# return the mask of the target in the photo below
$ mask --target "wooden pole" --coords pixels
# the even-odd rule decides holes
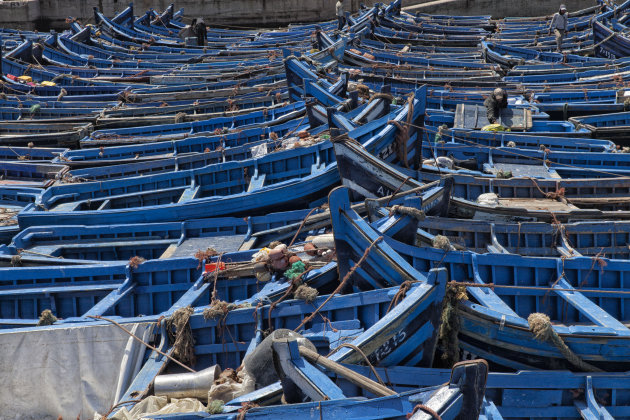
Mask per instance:
[[[300,355],[313,363],[318,364],[335,373],[347,379],[352,383],[370,392],[379,397],[396,395],[397,393],[382,385],[345,367],[340,364],[320,355],[316,352],[300,345],[299,350]]]

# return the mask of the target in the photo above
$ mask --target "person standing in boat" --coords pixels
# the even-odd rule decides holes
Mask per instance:
[[[194,27],[194,31],[197,37],[197,45],[200,46],[204,46],[206,41],[207,33],[207,28],[203,19],[204,18],[198,18]]]
[[[343,7],[343,0],[338,0],[336,4],[336,14],[338,21],[338,30],[340,30],[344,27],[345,23],[345,19]]]
[[[549,33],[554,32],[556,40],[557,46],[557,52],[562,52],[562,43],[568,29],[568,15],[566,7],[563,3],[558,12],[554,14],[549,29]]]
[[[487,114],[487,119],[491,124],[495,124],[500,115],[502,109],[507,108],[508,104],[508,100],[506,91],[501,88],[496,88],[490,96],[485,99],[484,104]]]
[[[193,19],[191,25],[187,25],[182,29],[178,32],[178,37],[184,41],[188,38],[196,37],[196,35],[194,31],[194,26],[196,23],[196,19]]]

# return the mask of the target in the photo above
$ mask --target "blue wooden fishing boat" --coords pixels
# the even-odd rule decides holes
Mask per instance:
[[[493,66],[483,62],[470,60],[464,61],[450,61],[439,59],[424,58],[423,55],[418,55],[408,52],[404,55],[400,53],[396,54],[392,52],[380,51],[370,47],[365,48],[362,44],[365,40],[361,39],[357,40],[351,39],[353,45],[352,49],[346,48],[344,52],[344,62],[360,65],[368,65],[378,63],[389,63],[399,65],[407,64],[417,66],[419,70],[423,67],[427,69],[430,67],[449,68],[457,69],[461,70],[474,69],[480,70],[485,69],[492,69]],[[326,33],[322,31],[316,31],[319,47],[322,50],[333,45],[335,41]],[[368,58],[370,54],[373,58]]]
[[[613,9],[605,12],[593,19],[592,26],[593,39],[597,46],[595,52],[598,57],[602,57],[610,59],[614,59],[622,57],[627,57],[629,43],[627,38],[622,33],[627,27],[619,22],[615,22],[612,20],[626,11],[630,5],[628,0]]]
[[[293,418],[297,415],[313,419],[342,417],[352,419],[403,419],[407,418],[417,420],[438,416],[442,418],[477,418],[482,408],[488,366],[482,361],[471,361],[456,365],[446,383],[423,389],[416,389],[398,394],[378,386],[377,382],[361,385],[382,391],[372,398],[366,398],[361,395],[369,392],[357,387],[340,388],[344,385],[356,379],[356,372],[350,369],[346,372],[350,380],[339,373],[337,378],[329,379],[326,375],[334,374],[329,370],[320,371],[305,357],[298,353],[305,348],[299,348],[296,341],[274,343],[274,354],[286,365],[278,370],[289,378],[295,377],[301,391],[307,394],[314,401],[265,407],[253,407],[247,410],[244,418]],[[149,418],[174,419],[199,419],[203,418],[232,419],[241,414],[234,411],[229,412],[231,407],[223,407],[224,413],[212,415],[204,412],[188,413],[175,413],[164,415],[147,416]],[[305,377],[306,381],[300,381],[300,377]]]
[[[205,167],[211,165],[233,161],[237,161],[255,158],[257,153],[266,153],[273,150],[278,146],[278,142],[270,139],[264,139],[239,146],[224,148],[220,146],[211,151],[161,159],[154,159],[101,167],[70,170],[62,175],[58,184],[78,182],[108,180],[120,179],[158,173],[168,173]]]
[[[35,121],[31,123],[23,124],[19,122],[11,121],[10,122],[0,123],[0,145],[9,147],[16,146],[22,148],[31,146],[35,147],[56,148],[76,147],[80,139],[86,136],[91,129],[91,124],[87,123],[64,122],[50,123]]]
[[[615,113],[605,114],[590,116],[570,117],[570,121],[574,123],[577,127],[583,127],[589,130],[593,137],[610,139],[621,145],[626,145],[630,144],[627,134],[627,128],[629,124],[630,112],[619,112]]]
[[[514,369],[540,368],[549,369],[565,368],[591,371],[624,369],[625,356],[615,350],[624,348],[628,333],[624,321],[623,307],[627,290],[620,280],[627,269],[625,261],[602,259],[603,263],[595,267],[597,260],[589,257],[559,258],[530,258],[508,254],[478,254],[471,252],[411,246],[386,236],[385,243],[420,270],[443,265],[448,268],[451,285],[464,285],[471,300],[459,300],[455,302],[461,327],[456,331],[461,348],[482,357],[496,365]],[[347,207],[348,190],[341,188],[331,192],[330,204],[334,230],[350,236],[378,237],[379,231],[370,226]],[[542,328],[550,328],[563,345],[548,336],[533,335]],[[342,246],[348,246],[337,242],[338,255]],[[452,352],[458,349],[445,349]]]
[[[191,101],[205,101],[217,98],[228,98],[237,94],[243,95],[252,93],[256,96],[274,95],[277,93],[284,94],[284,81],[281,73],[268,76],[264,75],[246,80],[230,79],[206,82],[185,83],[180,85],[169,85],[145,87],[141,86],[121,94],[119,99],[127,103],[142,103],[151,102],[155,103],[180,101],[184,100]]]
[[[575,137],[590,137],[590,131],[582,127],[577,127],[572,123],[565,121],[551,121],[544,118],[531,118],[532,125],[518,131],[515,130],[511,133],[528,133],[540,136],[547,136],[558,137],[562,136]],[[428,109],[425,121],[427,128],[434,133],[437,133],[438,128],[443,125],[447,125],[447,127],[453,127],[455,122],[455,112],[443,111]],[[480,123],[483,124],[473,128],[480,129],[486,125],[487,119],[480,115]]]
[[[129,224],[97,226],[57,226],[35,227],[25,229],[13,237],[10,246],[0,246],[0,259],[9,264],[14,256],[20,256],[19,261],[13,261],[18,265],[47,265],[117,261],[126,262],[135,257],[146,259],[160,259],[180,257],[193,257],[198,251],[213,248],[219,253],[242,251],[266,246],[275,241],[281,241],[293,238],[303,220],[310,215],[300,230],[301,234],[297,239],[303,239],[306,235],[315,233],[329,225],[328,216],[312,210],[298,210],[244,218],[226,217],[222,218],[189,220],[184,222]]]
[[[250,159],[256,157],[258,153],[263,155],[283,147],[282,139],[266,138],[260,140],[266,131],[258,129],[264,133],[257,137],[245,137],[243,130],[236,135],[237,142],[244,142],[240,145],[230,146],[226,140],[225,136],[215,136],[214,145],[209,137],[205,139],[206,147],[202,153],[189,153],[179,156],[144,159],[138,160],[138,154],[127,162],[105,166],[98,168],[74,169],[63,174],[61,182],[69,182],[119,179],[125,177],[201,168],[213,164],[224,163],[229,161]],[[385,99],[377,99],[369,104],[365,104],[346,116],[355,116],[350,121],[341,115],[331,113],[329,119],[338,129],[353,130],[359,123],[367,123],[391,113]],[[320,135],[331,136],[325,132],[329,125],[318,125],[310,124],[309,137]],[[309,110],[309,116],[314,115],[316,110]],[[104,155],[103,151],[99,149],[99,156]],[[67,154],[59,159],[61,161],[68,156]],[[294,126],[293,131],[297,130],[300,126]],[[277,134],[278,130],[273,127],[273,132]],[[196,138],[197,144],[202,139]]]
[[[0,246],[0,260],[5,265],[22,266],[95,263],[101,261],[128,261],[135,257],[147,259],[183,257],[190,257],[207,248],[212,248],[218,253],[242,251],[265,246],[275,241],[292,240],[302,240],[306,236],[321,233],[330,226],[329,212],[312,209],[275,213],[258,217],[236,218],[229,217],[210,219],[189,220],[179,223],[124,224],[101,226],[51,226],[26,228],[16,235],[8,246]],[[419,189],[423,191],[421,208],[429,215],[445,214],[449,190],[433,183]],[[362,214],[366,211],[362,205],[356,205],[357,211]]]
[[[550,150],[556,151],[597,153],[616,152],[617,150],[616,144],[609,140],[598,140],[580,137],[551,137],[534,135],[534,133],[522,134],[507,132],[493,132],[470,129],[446,128],[448,129],[438,129],[437,133],[426,129],[424,141],[429,144],[434,143],[437,135],[438,141],[453,142],[491,148],[503,147],[507,147],[510,142],[512,147],[519,149],[534,150],[539,150],[543,147]]]
[[[302,335],[311,340],[319,351],[324,353],[344,342],[352,343],[368,356],[382,352],[381,348],[391,349],[390,339],[393,331],[388,325],[399,320],[402,313],[418,314],[407,319],[422,325],[431,314],[432,305],[441,300],[443,293],[442,272],[432,273],[428,280],[415,285],[406,292],[406,297],[394,304],[389,313],[385,313],[396,293],[396,289],[365,292],[344,296],[332,296],[319,311],[323,318],[316,317],[305,325],[300,327],[301,322],[312,312],[312,305],[321,306],[328,297],[316,298],[312,304],[295,300],[280,302],[270,313],[269,306],[236,308],[216,317],[203,315],[204,307],[195,309],[187,323],[195,341],[195,361],[189,364],[199,370],[218,363],[224,368],[235,368],[240,364],[248,349],[261,342],[264,328],[298,328]],[[175,367],[168,359],[158,354],[148,354],[149,358],[143,358],[140,351],[140,371],[121,394],[121,407],[130,408],[133,404],[129,398],[132,393],[135,400],[144,397],[151,389],[155,376],[160,373],[171,373]],[[118,319],[119,325],[129,328],[138,322],[155,324],[149,339],[162,351],[170,355],[173,351],[173,339],[168,332],[181,335],[181,326],[176,331],[166,326],[169,322],[155,326],[158,316]],[[99,328],[109,323],[101,320],[81,323],[68,323],[45,327],[51,335],[64,334],[70,329]],[[343,348],[331,358],[337,361],[363,361],[362,357],[355,348]],[[188,293],[169,311],[163,314],[168,317],[176,310],[194,301],[194,294]],[[36,330],[32,328],[22,328],[19,333],[29,335]],[[6,330],[1,334],[15,334],[17,330]],[[417,341],[408,351],[423,344]],[[390,365],[385,359],[383,365]],[[412,343],[405,340],[403,345]]]
[[[53,66],[82,67],[80,66],[90,67],[91,71],[84,69],[80,70],[76,69],[71,69],[71,74],[86,78],[92,78],[96,80],[103,80],[107,77],[112,77],[111,81],[115,81],[114,76],[132,83],[148,83],[151,76],[159,75],[165,73],[169,70],[181,65],[177,62],[161,64],[155,64],[151,62],[146,62],[141,59],[136,59],[136,61],[123,61],[116,59],[109,60],[96,58],[85,58],[81,56],[64,53],[45,44],[42,46],[37,46],[32,50],[38,54],[33,56],[40,62],[45,62]]]
[[[62,86],[67,91],[75,91],[91,87],[98,92],[106,93],[119,92],[125,90],[127,86],[110,82],[77,78],[73,78],[70,71],[65,68],[45,69],[26,64],[31,60],[32,54],[32,41],[27,40],[22,44],[12,51],[3,55],[1,66],[3,73],[3,79],[7,84],[12,85],[11,89],[27,88],[37,90],[42,82],[53,82],[54,86],[48,86],[49,90],[56,90],[58,95],[61,91]],[[14,80],[20,76],[27,76],[31,78],[31,85],[22,85]]]
[[[201,369],[218,363],[223,368],[236,368],[245,357],[249,341],[254,346],[262,341],[264,329],[294,328],[305,336],[318,341],[318,347],[326,353],[344,342],[351,343],[363,351],[368,358],[380,360],[382,366],[389,366],[393,361],[392,356],[400,357],[400,352],[415,356],[416,349],[427,348],[425,358],[432,360],[431,349],[434,342],[431,333],[406,337],[393,346],[389,343],[395,335],[399,323],[414,325],[422,331],[421,325],[430,325],[430,319],[436,316],[437,302],[441,301],[443,294],[440,282],[444,276],[444,272],[434,272],[422,282],[412,286],[403,299],[386,314],[387,308],[397,289],[371,291],[341,296],[332,296],[319,311],[325,322],[316,317],[306,325],[299,325],[312,311],[312,305],[293,300],[279,303],[267,318],[269,307],[236,309],[217,319],[204,319],[201,307],[190,317],[189,324],[195,339],[196,357],[195,369]],[[136,391],[141,398],[148,392],[156,374],[164,369],[168,359],[151,356],[146,362],[121,401],[126,401],[130,393]],[[338,362],[360,363],[364,358],[353,348],[342,348],[330,358]],[[165,339],[159,346],[164,351],[171,352],[173,343]],[[216,342],[229,330],[233,343],[226,339],[223,344]],[[312,303],[318,308],[327,297],[319,297]],[[326,327],[327,322],[338,331],[331,331]],[[135,319],[127,319],[122,323],[131,322]],[[121,406],[131,406],[130,402]],[[256,322],[254,313],[258,314]],[[171,311],[164,314],[170,315]]]
[[[479,419],[517,419],[525,417],[536,419],[583,419],[584,414],[616,417],[626,417],[629,410],[627,392],[629,385],[628,373],[574,373],[566,371],[523,371],[515,373],[489,372]],[[391,367],[385,368],[375,367],[376,375],[368,366],[347,365],[343,366],[375,381],[379,378],[387,378],[387,385],[399,393],[412,393],[419,387],[444,385],[451,377],[451,369],[431,369],[408,367]],[[346,395],[373,398],[370,394],[340,375],[328,372]],[[242,403],[257,394],[251,393],[228,403],[224,408],[224,418],[230,415],[235,416]],[[279,408],[275,406],[265,407],[263,401],[258,401],[264,407],[248,409],[247,416],[257,417],[269,413],[281,415]],[[390,416],[404,418],[408,413],[403,410],[397,411],[401,406],[387,406]],[[192,413],[181,413],[168,418],[178,419],[195,418],[202,418],[208,414]],[[350,408],[343,414],[351,417],[367,414]],[[312,410],[319,412],[319,403],[312,406]],[[378,413],[375,408],[370,414]],[[327,403],[321,402],[322,408]]]
[[[469,159],[471,164],[470,169],[487,172],[493,172],[513,166],[515,173],[525,176],[532,176],[538,178],[594,178],[598,177],[609,178],[619,175],[624,176],[628,175],[626,168],[626,155],[622,153],[599,153],[554,151],[549,149],[541,150],[521,149],[515,150],[509,147],[500,147],[492,149],[474,144],[448,143],[427,144],[424,148],[424,157],[428,159],[433,157],[448,156],[463,161]]]
[[[106,59],[118,58],[119,59],[132,59],[143,58],[151,60],[163,59],[167,62],[171,59],[175,61],[184,63],[192,60],[196,61],[202,51],[195,47],[188,48],[184,47],[178,48],[153,45],[147,46],[143,48],[142,44],[134,41],[123,41],[105,34],[100,31],[96,34],[96,30],[89,26],[84,27],[74,21],[70,26],[73,33],[71,36],[61,38],[58,45],[60,50],[66,53],[73,53],[82,56],[86,56],[91,55],[97,58]],[[177,57],[175,56],[177,52],[184,55]]]
[[[68,171],[68,167],[64,165],[37,161],[30,161],[26,159],[20,160],[14,160],[0,161],[0,184],[27,187],[46,187],[51,185]]]
[[[8,243],[14,235],[18,233],[20,229],[17,223],[17,213],[28,204],[34,203],[37,197],[41,194],[41,190],[37,188],[33,188],[22,186],[11,186],[7,185],[0,187],[0,244]]]
[[[527,93],[523,95],[516,92],[509,92],[510,96],[515,95],[514,103],[516,108],[528,107],[534,112],[534,118],[537,112],[540,116],[547,114],[550,120],[566,120],[572,117],[578,117],[586,115],[595,115],[627,111],[628,105],[617,102],[616,96],[617,92],[613,90],[601,91],[587,91],[586,95],[582,92],[573,92],[569,91],[554,93]],[[461,94],[447,91],[433,90],[427,100],[428,107],[448,111],[456,111],[458,104],[471,105],[482,105],[485,95],[481,93],[467,93]]]
[[[232,111],[237,110],[243,111],[248,110],[253,111],[261,107],[271,107],[280,105],[286,99],[285,95],[272,95],[266,95],[244,94],[232,99],[227,104],[227,98],[215,98],[208,100],[200,101],[190,100],[170,101],[166,106],[164,103],[154,102],[129,103],[124,106],[105,110],[103,114],[106,118],[125,117],[138,117],[151,116],[155,114],[162,115],[175,115],[183,111],[189,115],[196,115],[200,119],[202,114],[211,114],[221,112],[227,112],[232,104]]]
[[[137,353],[134,372],[118,384],[113,410],[139,408],[137,401],[153,393],[157,377],[186,369],[167,357],[179,358],[184,350],[198,359],[179,360],[196,371],[216,364],[236,370],[274,328],[298,329],[322,355],[348,342],[329,358],[375,380],[373,364],[390,390],[377,396],[308,358],[294,342],[271,344],[282,380],[226,402],[220,418],[319,416],[431,418],[416,405],[433,406],[442,418],[475,418],[482,392],[481,381],[463,386],[461,369],[451,385],[421,391],[447,382],[452,372],[427,367],[482,356],[496,370],[563,369],[589,372],[577,375],[566,371],[491,373],[479,419],[630,417],[630,384],[624,372],[629,367],[626,306],[630,207],[629,159],[624,148],[628,100],[624,92],[630,60],[622,56],[630,0],[620,6],[606,4],[571,13],[563,54],[554,53],[556,39],[547,33],[550,17],[491,20],[489,16],[412,15],[401,10],[401,1],[361,8],[340,32],[333,21],[262,30],[208,28],[205,47],[189,46],[177,34],[186,26],[173,6],[135,16],[132,4],[111,19],[95,10],[96,26],[69,22],[71,29],[58,35],[0,30],[3,48],[0,104],[0,206],[0,262],[0,343],[40,334],[52,337],[106,327],[123,334],[101,315],[128,329],[149,326],[143,340],[169,356],[144,348]],[[530,125],[507,132],[482,132],[483,121],[462,125],[460,110],[480,108],[489,92],[501,86],[510,94],[510,110],[532,116]],[[286,240],[311,270],[297,277],[256,264],[259,247]],[[306,253],[301,241],[310,235],[334,236],[336,262]],[[300,280],[321,294],[312,301],[292,300]],[[176,413],[153,418],[207,418],[210,414]],[[45,309],[58,318],[51,326],[37,326]],[[333,189],[326,210],[324,197],[340,180],[353,191]],[[283,393],[294,405],[275,406]],[[173,328],[185,307],[187,322]],[[308,398],[295,400],[289,396],[296,389]],[[25,369],[11,365],[10,379]],[[245,401],[259,403],[261,408],[241,407]],[[188,332],[191,340],[185,348],[179,344]]]
[[[128,28],[112,21],[106,17],[95,6],[94,11],[95,22],[100,25],[103,29],[116,36],[131,41],[138,42],[136,41],[155,43],[159,45],[170,46],[176,46],[181,43],[167,37],[155,37],[148,34],[143,34],[133,29]]]
[[[301,207],[317,199],[338,180],[331,142],[323,141],[309,147],[286,150],[281,152],[268,154],[261,158],[223,163],[203,168],[117,180],[56,186],[44,191],[41,202],[22,211],[20,222],[23,227],[50,223],[47,219],[53,216],[55,224],[102,224],[115,223],[122,215],[127,223],[183,220],[202,217],[212,217],[230,214],[251,214],[286,205],[290,208]],[[421,115],[424,91],[418,91],[417,98],[409,101],[409,106],[400,111],[393,117],[387,116],[352,130],[349,134],[363,143],[367,150],[378,153],[391,145],[399,130],[403,121],[416,122]],[[407,159],[413,160],[415,155],[411,147],[419,133],[414,129],[409,129],[406,144],[408,149]],[[389,153],[388,159],[393,161],[397,155]]]
[[[219,117],[206,120],[183,123],[152,125],[137,127],[95,131],[88,137],[81,140],[81,146],[86,147],[108,146],[165,140],[172,140],[189,137],[194,134],[211,133],[216,131],[231,130],[242,127],[264,127],[283,123],[301,116],[305,112],[304,103],[290,104],[282,107],[248,113],[231,117]]]
[[[281,98],[277,98],[283,94],[276,96],[254,96],[237,100],[221,100],[217,98],[210,102],[205,102],[203,106],[192,104],[164,106],[165,110],[160,112],[159,108],[148,105],[136,107],[132,106],[113,112],[104,112],[95,119],[93,125],[95,130],[125,128],[151,125],[174,124],[178,123],[199,121],[222,117],[243,115],[258,111],[269,111],[282,107]]]
[[[503,253],[530,256],[576,257],[580,256],[601,257],[616,259],[628,259],[628,255],[625,238],[628,227],[626,221],[584,222],[565,223],[560,226],[552,224],[536,222],[526,222],[512,223],[478,220],[455,219],[434,217],[429,217],[418,223],[419,234],[418,239],[430,244],[435,235],[442,235],[448,238],[454,247],[480,253]]]
[[[520,419],[524,417],[535,419],[581,419],[589,415],[618,418],[627,416],[629,408],[627,390],[629,386],[627,373],[574,373],[566,371],[522,371],[515,373],[490,372],[487,379],[483,404],[479,418],[484,420],[495,419]],[[452,375],[449,369],[429,369],[405,367],[375,368],[376,373],[382,378],[387,378],[393,389],[399,392],[408,392],[420,386],[433,386],[445,384]],[[370,368],[365,366],[344,365],[354,371],[372,379],[377,380]],[[356,390],[357,387],[337,375],[335,380],[343,390]]]
[[[280,273],[274,274],[261,286],[252,269],[251,258],[255,251],[244,252],[227,252],[221,256],[227,263],[222,271],[214,279],[212,272],[204,274],[204,262],[218,261],[216,257],[203,260],[190,257],[159,259],[144,262],[137,258],[125,263],[68,265],[42,267],[0,268],[2,283],[0,293],[1,311],[0,324],[1,328],[18,328],[38,325],[40,314],[48,308],[57,319],[56,324],[92,323],[92,316],[136,317],[161,314],[173,307],[192,305],[199,306],[210,305],[211,298],[231,302],[240,302],[246,306],[277,299],[285,293],[291,282]],[[335,265],[315,262],[311,271],[303,276],[305,283],[325,290],[336,277]]]
[[[59,156],[68,150],[64,148],[50,148],[28,147],[20,147],[0,146],[0,161],[23,161],[41,163],[51,163]]]
[[[68,150],[60,155],[59,158],[52,160],[56,163],[63,163],[71,167],[94,167],[136,162],[144,160],[154,160],[186,155],[192,153],[202,153],[220,148],[235,147],[245,144],[276,136],[281,138],[292,132],[298,132],[309,127],[307,123],[293,120],[286,123],[263,128],[251,128],[236,132],[209,136],[202,135],[173,141],[159,141],[134,145],[117,146],[97,148],[89,148],[73,150]]]
[[[498,178],[494,176],[464,169],[451,169],[425,165],[419,170],[390,165],[362,150],[349,142],[337,142],[334,147],[342,182],[363,196],[372,198],[385,196],[397,191],[406,191],[422,186],[422,182],[429,182],[440,180],[445,177],[452,182],[452,196],[464,199],[468,202],[453,200],[455,206],[463,205],[476,212],[471,202],[475,202],[481,194],[494,193],[501,199],[521,199],[522,206],[535,208],[551,202],[551,198],[561,201],[566,198],[580,207],[581,216],[576,217],[590,218],[589,214],[602,218],[607,217],[600,211],[613,211],[607,215],[613,218],[622,217],[627,209],[626,198],[630,192],[630,183],[627,177],[571,179],[545,178],[536,179],[531,177]],[[564,217],[561,213],[570,209],[556,207],[557,217]],[[527,213],[526,208],[521,208],[523,215]],[[598,209],[593,212],[585,209]],[[528,205],[527,200],[533,200]]]

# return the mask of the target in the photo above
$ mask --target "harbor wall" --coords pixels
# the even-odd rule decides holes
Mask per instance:
[[[334,18],[334,7],[336,0],[175,0],[176,7],[183,8],[187,17],[196,17],[203,16],[206,22],[211,25],[253,27],[285,25],[291,23],[320,21]],[[72,16],[84,23],[93,22],[93,8],[97,7],[108,16],[113,16],[129,5],[127,0],[32,0],[4,1],[0,0],[0,25],[4,27],[47,30],[50,28],[63,29],[67,27],[66,18]],[[507,16],[528,16],[547,15],[555,12],[562,0],[432,0],[403,0],[403,5],[411,12],[460,15],[491,15],[496,18]],[[136,0],[134,4],[136,15],[150,8],[163,11],[173,0]],[[595,0],[571,0],[565,1],[570,11],[595,5]],[[361,0],[345,0],[346,10],[357,11]],[[377,2],[373,0],[363,0],[362,3],[370,5]]]
[[[526,17],[550,15],[556,12],[561,4],[565,4],[569,12],[582,9],[596,5],[596,0],[489,0],[446,0],[420,1],[412,2],[417,4],[408,4],[403,1],[403,6],[406,11],[412,13],[418,12],[432,14],[469,15],[490,15],[494,18],[502,18],[507,16],[514,17]]]
[[[33,30],[36,26],[36,22],[40,17],[40,4],[39,0],[23,0],[21,1],[0,1],[0,27]]]
[[[217,25],[250,27],[277,26],[300,22],[315,22],[334,18],[334,13],[336,0],[172,0],[135,0],[134,5],[134,13],[138,15],[151,8],[161,11],[174,2],[177,9],[184,8],[185,16],[189,18],[202,16],[208,25]],[[70,16],[77,18],[83,23],[90,23],[94,21],[93,8],[97,7],[110,17],[123,10],[130,2],[122,0],[30,0],[38,1],[41,15],[39,23],[40,29],[45,30],[49,28],[60,29],[66,27],[65,20]],[[345,0],[345,9],[354,12],[359,10],[360,0]],[[371,5],[379,2],[375,0],[363,0],[362,4]]]

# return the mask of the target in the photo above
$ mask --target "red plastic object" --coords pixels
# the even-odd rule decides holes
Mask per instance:
[[[205,271],[206,273],[210,273],[216,271],[217,269],[217,263],[208,263],[210,264],[205,264]],[[220,262],[218,266],[218,270],[221,271],[221,270],[225,270],[225,264],[222,262]]]

